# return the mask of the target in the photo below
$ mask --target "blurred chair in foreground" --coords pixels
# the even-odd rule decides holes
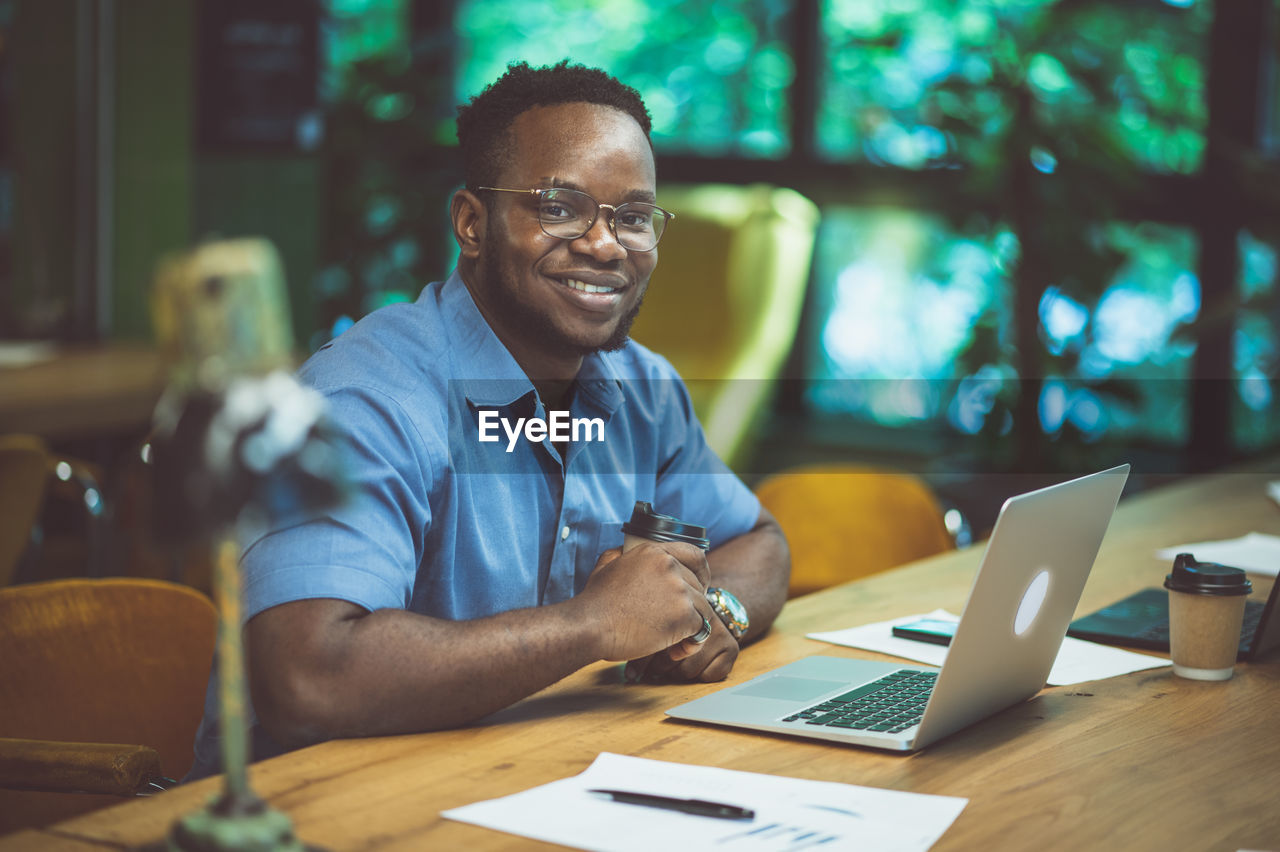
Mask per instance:
[[[755,424],[772,399],[774,385],[795,337],[808,279],[818,215],[815,204],[792,190],[765,185],[735,186],[709,184],[659,187],[659,202],[677,214],[659,246],[659,261],[631,336],[670,360],[685,381],[711,446],[733,468],[749,460]]]
[[[120,578],[63,580],[0,588],[0,789],[0,834],[46,824],[117,802],[168,778],[181,778],[191,766],[194,734],[202,714],[204,695],[216,637],[216,613],[210,599],[191,589],[162,581]]]
[[[869,575],[954,548],[941,507],[927,485],[914,475],[846,464],[803,466],[768,477],[756,485],[755,491],[765,508],[776,517],[788,539],[791,551],[792,569],[789,598]]]

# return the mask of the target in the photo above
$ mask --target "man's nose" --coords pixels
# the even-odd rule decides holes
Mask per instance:
[[[595,221],[587,232],[572,242],[576,250],[589,254],[601,261],[611,262],[626,259],[627,249],[620,244],[610,224],[613,220],[613,210],[601,209]]]

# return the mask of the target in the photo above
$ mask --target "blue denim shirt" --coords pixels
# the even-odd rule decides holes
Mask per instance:
[[[395,607],[453,620],[472,619],[512,609],[565,601],[582,589],[601,552],[622,543],[621,527],[638,499],[650,501],[657,511],[706,526],[713,548],[749,530],[759,517],[759,501],[708,447],[684,386],[669,363],[632,340],[619,351],[586,356],[571,394],[567,418],[585,424],[562,458],[553,442],[510,438],[500,419],[513,428],[520,418],[550,418],[530,380],[483,319],[456,271],[446,282],[427,285],[416,302],[381,308],[323,347],[300,369],[300,378],[327,397],[329,418],[344,438],[347,472],[354,486],[350,500],[317,518],[270,531],[248,544],[243,557],[246,619],[274,605],[306,598],[339,598],[372,610]],[[215,677],[211,677],[191,779],[219,771]],[[254,724],[254,760],[282,751]],[[488,435],[499,440],[480,441],[481,416],[487,411]]]

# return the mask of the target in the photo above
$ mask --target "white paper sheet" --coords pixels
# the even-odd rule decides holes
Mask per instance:
[[[1198,561],[1211,562],[1237,567],[1249,572],[1274,577],[1280,573],[1280,536],[1252,532],[1244,536],[1235,539],[1182,544],[1157,551],[1157,557],[1170,562],[1180,553],[1192,553]]]
[[[443,817],[536,839],[601,852],[650,852],[655,849],[766,851],[864,849],[923,852],[937,841],[969,802],[964,798],[927,795],[666,762],[602,752],[588,769],[578,775],[507,796],[445,811]],[[726,820],[609,801],[587,792],[594,787],[685,798],[698,798],[742,806],[756,811],[753,821]]]
[[[1168,659],[1135,653],[1104,645],[1066,637],[1047,679],[1050,685],[1058,686],[1098,680],[1147,669],[1171,665]],[[936,610],[932,613],[912,615],[842,630],[807,634],[809,638],[840,645],[885,653],[938,666],[943,665],[949,647],[894,637],[891,632],[893,626],[925,618],[952,621],[959,621],[956,615],[945,610]]]
[[[1268,483],[1266,488],[1268,496],[1276,503],[1280,505],[1280,481],[1273,481]]]

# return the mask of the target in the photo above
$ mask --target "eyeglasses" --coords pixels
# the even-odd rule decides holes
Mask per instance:
[[[653,250],[661,238],[669,221],[675,218],[675,214],[649,203],[629,202],[616,206],[599,203],[586,193],[571,189],[555,188],[511,189],[482,186],[478,190],[520,193],[538,197],[537,215],[543,232],[552,237],[569,240],[583,236],[593,227],[601,210],[608,210],[608,225],[618,243],[629,251],[645,252]]]

